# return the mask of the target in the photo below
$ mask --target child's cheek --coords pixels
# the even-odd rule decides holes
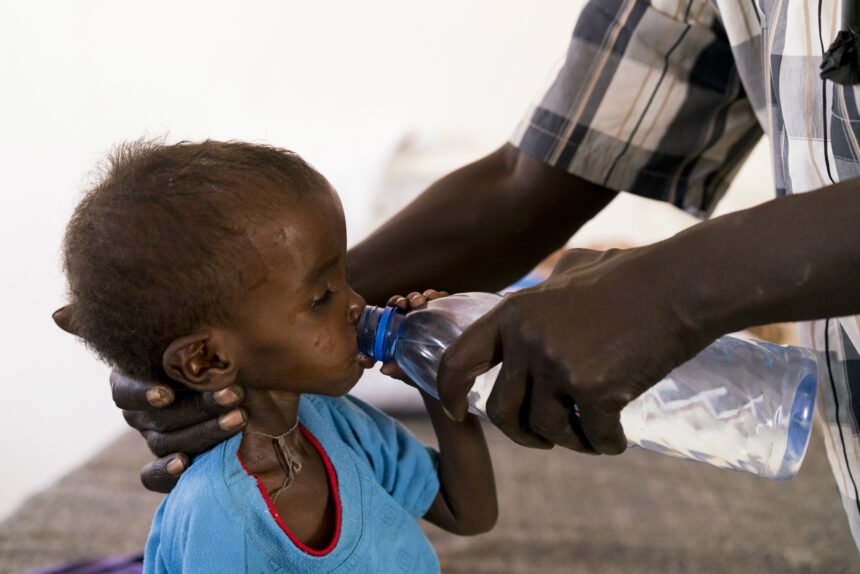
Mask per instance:
[[[330,332],[326,332],[322,333],[318,333],[314,339],[314,348],[317,353],[326,354],[331,354],[335,347],[335,343]]]

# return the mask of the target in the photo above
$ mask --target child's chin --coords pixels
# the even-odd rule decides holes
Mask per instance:
[[[365,369],[356,363],[349,372],[345,374],[341,382],[332,389],[331,396],[341,396],[346,394],[355,387],[362,375]]]

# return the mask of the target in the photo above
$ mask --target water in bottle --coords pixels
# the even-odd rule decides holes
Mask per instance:
[[[718,467],[749,472],[761,477],[779,480],[791,478],[797,473],[806,451],[812,424],[818,377],[818,362],[815,353],[807,349],[744,339],[727,335],[717,340],[691,360],[680,366],[622,410],[621,421],[630,445],[677,457],[705,462]],[[434,300],[405,314],[394,307],[366,307],[358,323],[360,351],[384,363],[394,359],[407,375],[426,392],[437,397],[436,374],[443,352],[465,329],[499,302],[502,296],[490,293],[462,293]],[[501,364],[476,379],[468,395],[469,411],[486,418],[486,404]]]

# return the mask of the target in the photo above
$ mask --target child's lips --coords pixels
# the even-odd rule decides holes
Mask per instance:
[[[356,356],[356,362],[364,368],[367,369],[373,367],[376,361],[370,357],[360,352],[358,352]]]

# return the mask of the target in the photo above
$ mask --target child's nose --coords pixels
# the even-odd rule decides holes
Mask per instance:
[[[357,323],[366,304],[365,299],[360,295],[354,291],[352,291],[348,312],[348,319],[351,324],[355,324]]]

